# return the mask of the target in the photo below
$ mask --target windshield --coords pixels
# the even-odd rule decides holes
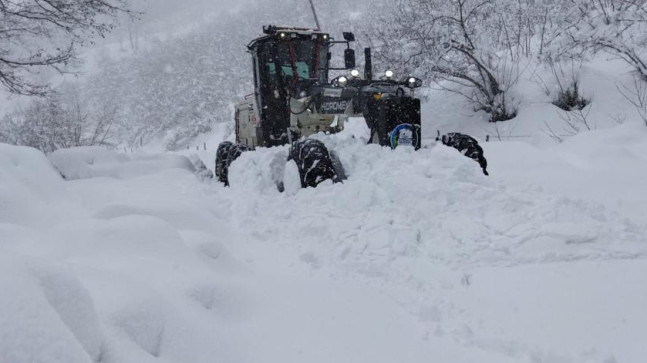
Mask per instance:
[[[325,56],[321,57],[323,47],[318,44],[316,40],[306,39],[291,39],[278,44],[278,57],[283,75],[287,77],[293,77],[295,72],[300,79],[319,79],[323,72],[317,68],[322,68],[322,59],[325,63]],[[276,75],[276,66],[273,62],[267,64],[270,75]]]
[[[311,78],[310,66],[305,62],[296,62],[296,67],[299,77],[304,79]],[[291,65],[282,65],[281,67],[284,75],[289,76],[293,76],[293,70]],[[276,73],[276,67],[274,63],[268,64],[270,74],[274,76]]]

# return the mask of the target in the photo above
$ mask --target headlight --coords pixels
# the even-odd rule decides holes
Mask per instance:
[[[282,33],[284,32],[280,33],[280,37],[283,38],[287,37],[286,36],[286,33]]]
[[[360,76],[360,72],[357,70],[355,69],[351,71],[351,76],[355,77],[356,78]]]
[[[394,76],[394,72],[390,70],[387,70],[385,73],[386,78],[388,79],[392,79]]]
[[[421,87],[422,85],[422,80],[419,79],[415,77],[410,77],[404,82],[405,86],[412,89]]]
[[[338,84],[343,87],[347,84],[348,80],[345,76],[342,76],[338,78]]]

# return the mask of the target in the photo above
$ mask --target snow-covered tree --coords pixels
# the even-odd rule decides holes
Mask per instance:
[[[0,123],[0,142],[33,147],[46,152],[51,152],[61,148],[98,145],[111,145],[112,129],[114,125],[115,110],[104,107],[99,110],[93,110],[87,105],[83,103],[76,90],[69,90],[64,94],[51,94],[46,98],[35,99],[28,107],[6,115]]]
[[[564,21],[563,30],[559,31],[555,42],[560,54],[570,54],[569,50],[582,51],[590,50],[594,52],[604,51],[620,58],[632,67],[647,82],[647,0],[574,0],[571,12],[567,12]]]
[[[34,75],[46,68],[62,71],[67,64],[75,59],[75,48],[94,36],[104,36],[114,25],[113,20],[115,15],[121,12],[127,12],[126,4],[127,0],[0,0],[0,83],[11,92],[26,95],[43,95],[47,90],[47,86],[34,80]]]
[[[477,109],[489,112],[491,121],[507,120],[515,116],[516,111],[508,96],[508,90],[516,81],[520,57],[530,52],[532,33],[524,26],[526,17],[519,1],[516,8],[507,1],[477,0],[400,0],[393,11],[383,11],[377,17],[376,26],[371,33],[379,51],[376,56],[379,60],[404,73],[418,74],[424,77],[433,79],[446,90],[459,93],[469,98]]]

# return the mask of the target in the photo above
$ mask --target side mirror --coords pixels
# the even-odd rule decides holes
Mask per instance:
[[[423,81],[422,80],[415,77],[408,77],[404,82],[406,87],[412,89],[421,87],[423,85]]]
[[[350,32],[343,32],[343,36],[346,41],[349,42],[354,42],[355,40],[355,38],[354,33]]]
[[[345,64],[345,68],[347,69],[351,69],[355,68],[356,65],[355,50],[350,48],[345,50],[344,54]]]

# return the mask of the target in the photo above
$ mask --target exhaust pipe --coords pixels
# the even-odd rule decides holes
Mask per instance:
[[[372,65],[372,61],[371,48],[366,48],[364,49],[365,61],[365,68],[364,73],[365,79],[369,81],[373,79]]]

